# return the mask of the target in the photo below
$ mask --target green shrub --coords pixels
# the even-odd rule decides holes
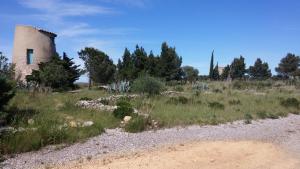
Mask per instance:
[[[264,111],[259,111],[261,112],[257,112],[256,115],[261,119],[265,119],[269,117],[268,113]]]
[[[118,108],[114,110],[113,115],[117,118],[122,119],[126,116],[130,116],[134,111],[133,107],[132,106],[129,102],[123,101],[118,101],[117,105],[118,107]]]
[[[167,102],[167,103],[174,104],[187,104],[189,101],[189,99],[183,96],[179,96],[177,97],[171,97]]]
[[[182,92],[184,91],[184,88],[181,86],[175,86],[174,89],[175,91]]]
[[[136,133],[141,132],[145,130],[147,125],[147,121],[144,117],[138,116],[136,117],[135,117],[128,122],[125,126],[125,131],[132,133]]]
[[[281,101],[281,105],[285,107],[290,107],[299,108],[300,102],[295,98],[288,98],[286,99]]]
[[[79,101],[90,101],[94,99],[87,97],[83,97],[79,99],[81,100]]]
[[[246,113],[244,117],[245,118],[244,122],[246,123],[244,124],[251,124],[253,119],[252,115],[248,113]]]
[[[210,108],[217,109],[224,109],[225,107],[222,103],[216,102],[210,102],[208,103]]]
[[[9,82],[6,78],[2,77],[0,77],[0,111],[3,110],[4,106],[11,100],[9,99],[12,99],[15,94],[14,86],[12,82]]]
[[[107,99],[104,99],[100,100],[100,104],[101,103],[104,105],[109,105],[109,100]]]
[[[233,99],[235,100],[230,100],[228,103],[231,105],[240,105],[241,104],[240,100],[236,99],[238,100]]]
[[[162,92],[164,88],[164,84],[159,80],[153,77],[149,76],[145,75],[147,76],[141,76],[134,81],[132,86],[132,90],[139,93],[151,95],[158,95]]]
[[[279,117],[279,115],[278,114],[274,114],[270,113],[269,115],[268,113],[268,118],[273,119],[278,119]]]

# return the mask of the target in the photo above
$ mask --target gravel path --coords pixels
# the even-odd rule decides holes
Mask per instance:
[[[58,150],[52,147],[48,147],[36,152],[31,152],[17,155],[15,158],[9,159],[3,163],[5,169],[37,168],[42,165],[62,164],[71,161],[83,158],[98,156],[103,156],[107,154],[125,152],[129,152],[144,149],[150,149],[160,145],[179,143],[190,141],[234,141],[249,140],[273,143],[278,145],[291,153],[294,153],[295,158],[300,158],[300,116],[294,115],[289,115],[288,117],[274,120],[269,119],[265,120],[254,121],[252,124],[246,125],[241,121],[239,121],[229,124],[224,124],[216,126],[193,126],[182,128],[174,128],[155,131],[151,131],[135,134],[131,134],[123,132],[119,129],[107,130],[106,133],[96,137],[94,137],[83,143],[78,143],[68,147]]]

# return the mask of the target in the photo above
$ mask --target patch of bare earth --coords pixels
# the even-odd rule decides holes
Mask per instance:
[[[197,168],[206,169],[295,169],[300,168],[300,163],[299,159],[294,158],[273,144],[267,143],[248,141],[227,142],[221,141],[217,141],[215,142],[196,142],[185,144],[163,147],[153,150],[147,150],[131,154],[110,156],[103,158],[88,159],[76,161],[68,164],[55,167],[55,169],[132,169],[180,169],[184,168],[189,169],[199,169]]]

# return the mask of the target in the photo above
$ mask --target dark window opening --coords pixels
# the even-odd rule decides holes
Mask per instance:
[[[33,49],[27,49],[27,64],[33,64],[33,57],[34,59]]]

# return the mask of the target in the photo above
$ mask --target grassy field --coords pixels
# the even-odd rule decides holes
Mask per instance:
[[[143,96],[131,101],[132,105],[140,111],[150,115],[151,119],[158,121],[160,127],[167,127],[196,124],[203,125],[209,124],[214,125],[222,123],[246,119],[248,123],[253,119],[273,118],[273,119],[286,116],[290,113],[299,114],[299,109],[300,91],[294,86],[288,86],[284,84],[270,83],[250,83],[240,82],[236,83],[214,82],[208,82],[209,90],[202,91],[194,90],[191,85],[178,86],[168,87],[168,90],[174,90],[181,91],[172,96],[165,96],[165,95],[149,97]],[[83,97],[94,99],[110,95],[104,91],[83,89],[77,93],[48,93],[50,94],[38,93],[18,92],[16,96],[10,103],[11,119],[10,123],[15,128],[23,128],[28,129],[23,132],[9,133],[1,136],[1,154],[15,153],[36,150],[42,147],[50,144],[73,143],[103,133],[105,128],[117,128],[120,124],[120,120],[114,117],[112,113],[76,107],[75,103]],[[93,121],[94,125],[87,127],[63,127],[75,121],[76,122]],[[29,123],[29,119],[33,119],[34,123]]]

